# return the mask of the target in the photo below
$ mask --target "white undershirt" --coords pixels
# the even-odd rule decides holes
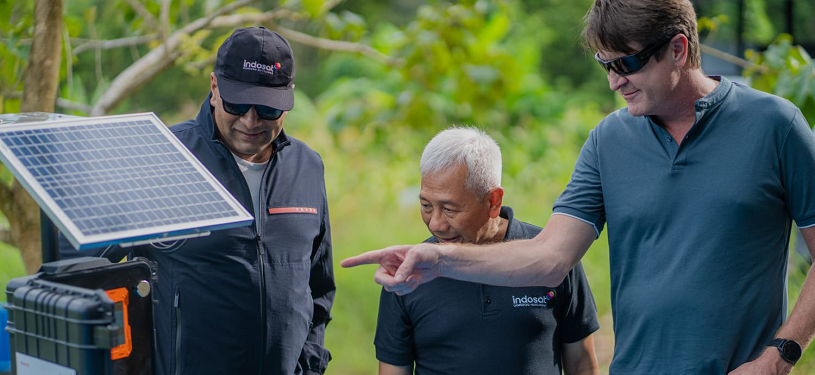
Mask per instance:
[[[260,202],[259,200],[260,188],[262,177],[267,162],[260,163],[256,163],[245,160],[233,154],[233,156],[248,185],[251,195],[256,216],[258,216],[261,211]]]

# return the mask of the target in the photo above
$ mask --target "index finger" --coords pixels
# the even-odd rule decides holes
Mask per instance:
[[[372,250],[359,255],[342,260],[340,264],[343,268],[353,267],[365,264],[379,264],[382,258],[383,254],[383,250]]]
[[[383,262],[396,260],[400,261],[402,254],[409,249],[413,245],[394,245],[378,250],[372,250],[356,256],[345,259],[341,262],[341,267],[353,267],[365,264],[383,264]]]

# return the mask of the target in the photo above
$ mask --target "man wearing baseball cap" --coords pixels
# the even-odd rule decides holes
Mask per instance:
[[[172,253],[158,253],[160,285],[164,287],[157,313],[167,318],[156,320],[159,336],[159,364],[164,373],[203,374],[295,374],[324,373],[330,358],[329,351],[323,347],[324,335],[335,293],[329,220],[322,161],[319,155],[302,142],[288,136],[283,130],[285,115],[294,106],[293,83],[295,69],[293,53],[286,39],[267,28],[236,29],[219,48],[214,71],[211,75],[211,92],[196,118],[170,128],[210,171],[256,218],[254,225],[216,232],[207,237],[191,240]]]
[[[319,374],[324,373],[331,355],[323,346],[324,335],[335,293],[329,220],[322,161],[319,155],[303,143],[287,135],[282,129],[286,113],[293,108],[294,57],[288,42],[277,33],[263,27],[236,29],[219,48],[214,71],[211,75],[211,92],[204,102],[197,117],[169,128],[204,165],[255,217],[253,225],[214,232],[209,236],[185,240],[163,250],[151,246],[107,251],[107,257],[117,262],[129,251],[157,262],[159,281],[155,288],[156,374]]]

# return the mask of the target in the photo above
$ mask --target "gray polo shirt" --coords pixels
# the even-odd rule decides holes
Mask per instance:
[[[815,139],[800,111],[788,101],[732,82],[721,76],[720,83],[712,93],[696,102],[696,122],[680,145],[648,117],[632,117],[625,107],[606,117],[590,134],[577,161],[571,181],[554,205],[554,213],[568,215],[594,225],[598,233],[607,222],[610,255],[611,291],[616,345],[610,373],[629,374],[723,374],[760,354],[787,316],[786,287],[788,244],[792,219],[802,228],[815,225]]]

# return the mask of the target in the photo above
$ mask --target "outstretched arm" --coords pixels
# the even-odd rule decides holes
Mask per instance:
[[[411,292],[421,284],[442,276],[460,280],[503,286],[557,286],[584,254],[595,238],[596,232],[591,225],[568,216],[556,214],[552,216],[540,234],[532,239],[498,243],[484,246],[456,244],[444,245],[425,243],[414,245],[394,246],[365,253],[342,261],[342,267],[351,267],[363,264],[380,264],[374,279],[387,290],[402,295]]]

